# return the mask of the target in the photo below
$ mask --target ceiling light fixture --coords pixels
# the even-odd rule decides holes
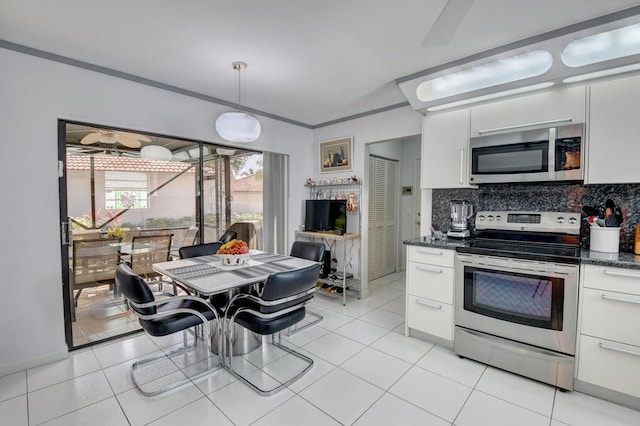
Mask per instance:
[[[215,127],[218,134],[224,139],[231,142],[252,142],[258,139],[261,133],[261,125],[256,117],[248,113],[240,111],[241,107],[241,72],[247,68],[247,64],[243,62],[233,62],[232,66],[238,73],[237,97],[238,99],[237,106],[239,110],[231,112],[226,112],[220,115],[216,120]]]
[[[231,156],[235,154],[236,150],[234,149],[220,148],[216,148],[216,152],[218,155],[225,156]]]
[[[640,24],[635,24],[629,26],[581,38],[573,41],[566,45],[561,55],[563,63],[567,66],[574,68],[629,56],[640,54]]]
[[[152,160],[167,161],[171,161],[173,156],[171,151],[164,146],[154,145],[145,145],[140,151],[140,156],[145,159]]]
[[[418,99],[423,102],[428,102],[456,95],[512,82],[542,75],[550,69],[553,63],[553,56],[547,50],[536,50],[534,51],[505,58],[492,62],[479,65],[423,82],[417,87],[416,94]]]

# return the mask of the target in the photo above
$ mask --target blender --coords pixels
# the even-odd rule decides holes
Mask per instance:
[[[447,233],[447,237],[458,238],[469,238],[471,234],[468,228],[468,219],[473,216],[473,206],[467,200],[450,200],[451,218],[451,226]]]

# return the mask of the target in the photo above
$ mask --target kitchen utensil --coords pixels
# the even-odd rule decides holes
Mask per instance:
[[[615,210],[616,206],[613,200],[609,199],[608,198],[605,202],[605,208],[611,209],[612,213]]]

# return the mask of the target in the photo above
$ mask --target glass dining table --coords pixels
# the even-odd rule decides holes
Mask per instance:
[[[241,288],[265,281],[270,274],[300,269],[316,264],[310,260],[256,250],[250,250],[250,259],[247,263],[240,265],[224,265],[216,255],[208,255],[184,259],[180,259],[153,264],[153,270],[176,281],[196,294],[205,297],[220,293],[227,292],[230,298]],[[250,352],[260,346],[262,340],[238,325],[234,333],[233,354],[238,355]],[[212,340],[212,349],[217,352],[217,339]]]

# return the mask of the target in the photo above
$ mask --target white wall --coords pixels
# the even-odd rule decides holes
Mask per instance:
[[[227,108],[212,103],[105,75],[0,48],[0,89],[3,166],[0,171],[3,201],[0,216],[2,226],[2,294],[0,304],[0,375],[63,358],[67,355],[64,332],[61,274],[61,260],[57,149],[57,119],[62,118],[200,140],[221,143],[214,129],[214,119]],[[308,149],[314,148],[312,131],[261,117],[263,136],[250,147],[257,149],[291,154],[291,182],[302,181],[314,164]],[[291,218],[301,217],[299,201],[307,196],[304,186],[291,184]],[[298,222],[291,221],[288,239],[291,244]]]
[[[363,296],[368,295],[368,281],[367,277],[368,263],[368,240],[366,230],[368,226],[368,218],[366,212],[366,206],[368,206],[368,160],[370,143],[402,138],[420,134],[422,130],[422,115],[408,106],[352,120],[314,130],[314,139],[315,145],[313,153],[314,162],[313,175],[306,177],[320,178],[348,176],[355,174],[363,180],[362,197],[360,204],[363,209],[361,213],[361,237],[360,241],[361,257],[361,277],[363,284]],[[353,171],[319,174],[319,143],[328,140],[332,140],[353,135],[354,140],[353,157]],[[292,181],[292,188],[296,185]]]

